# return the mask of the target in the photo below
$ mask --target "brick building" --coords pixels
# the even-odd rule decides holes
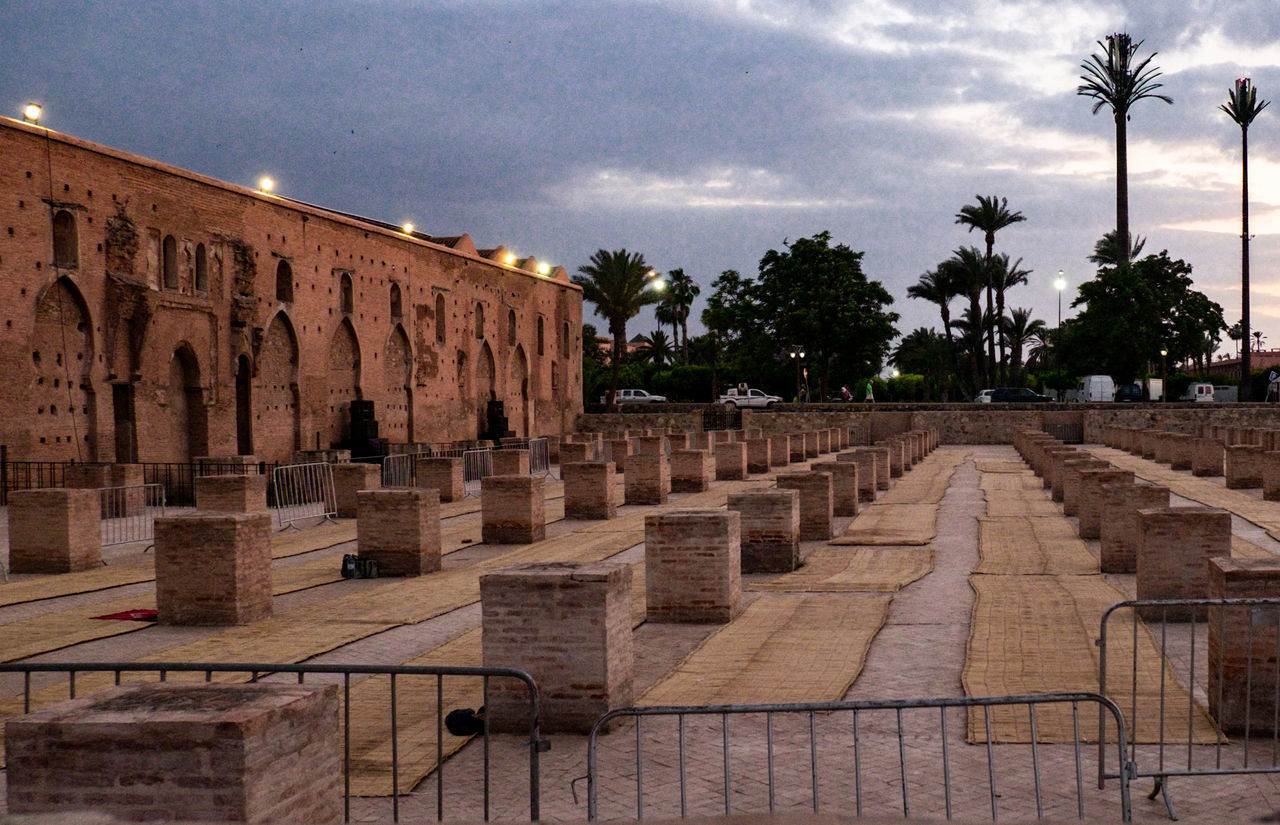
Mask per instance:
[[[371,401],[380,435],[394,442],[436,442],[474,438],[485,429],[486,403],[501,400],[514,433],[533,436],[568,431],[581,410],[581,293],[562,268],[541,272],[535,259],[515,261],[503,249],[477,250],[468,236],[437,238],[232,185],[18,121],[0,118],[0,437],[13,459],[178,461],[202,455],[254,454],[264,460],[286,460],[298,449],[328,448],[350,437],[350,401]]]

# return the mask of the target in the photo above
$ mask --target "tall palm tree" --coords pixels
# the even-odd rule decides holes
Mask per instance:
[[[983,233],[986,247],[985,259],[989,268],[992,260],[996,232],[1012,224],[1027,220],[1020,211],[1010,212],[1007,208],[1007,198],[1000,198],[994,195],[988,196],[975,195],[978,204],[963,207],[956,216],[956,223],[966,225],[970,232],[976,229]],[[996,362],[995,343],[995,329],[988,331],[988,361],[993,374]],[[987,282],[987,310],[990,314],[994,310],[993,293],[993,283]]]
[[[999,358],[1001,364],[1005,363],[1005,354],[1007,337],[1004,333],[1005,292],[1013,287],[1028,284],[1028,278],[1032,271],[1021,268],[1022,259],[1011,262],[1008,253],[1001,253],[992,260],[992,277],[995,282],[997,303],[995,317],[1000,328],[999,345]]]
[[[950,274],[949,267],[940,267],[922,274],[918,283],[907,288],[907,297],[925,300],[938,305],[947,341],[951,343],[953,339],[951,323],[950,300],[962,293]]]
[[[1097,45],[1104,50],[1104,55],[1094,54],[1080,66],[1086,73],[1079,78],[1085,82],[1077,88],[1077,95],[1094,98],[1092,113],[1096,115],[1104,105],[1113,111],[1116,133],[1116,249],[1125,257],[1121,263],[1127,263],[1130,249],[1127,173],[1127,125],[1130,107],[1143,98],[1155,98],[1172,105],[1172,98],[1154,92],[1163,85],[1154,81],[1161,73],[1158,68],[1149,66],[1156,52],[1134,65],[1133,59],[1143,41],[1134,42],[1128,33],[1116,33],[1107,37],[1105,47],[1100,40]]]
[[[987,260],[976,247],[969,246],[956,250],[951,258],[939,265],[939,270],[945,270],[946,274],[969,299],[969,306],[964,315],[964,321],[968,326],[962,331],[962,340],[967,339],[967,343],[976,339],[976,346],[966,346],[970,354],[974,383],[984,382],[988,373],[984,369],[984,360],[982,350],[983,331],[986,327],[981,302],[983,288],[989,283],[989,268]],[[952,324],[961,324],[959,319]]]
[[[670,290],[664,290],[661,299],[655,307],[654,311],[655,319],[660,326],[664,324],[671,327],[674,346],[678,349],[680,340],[680,321],[677,308],[670,300]]]
[[[694,301],[700,293],[700,288],[696,282],[680,268],[669,270],[666,276],[667,287],[664,294],[663,303],[670,306],[676,323],[680,326],[680,335],[676,335],[676,346],[682,348],[682,361],[688,364],[688,335],[687,322]]]
[[[1256,91],[1249,78],[1241,78],[1236,81],[1227,103],[1219,108],[1226,113],[1240,126],[1242,134],[1242,244],[1241,256],[1242,306],[1242,338],[1247,342],[1250,335],[1249,236],[1248,153],[1248,128],[1256,116],[1268,105],[1269,101],[1257,102]],[[1249,349],[1246,345],[1241,362],[1242,383],[1240,389],[1240,401],[1250,401],[1250,389],[1251,359]]]
[[[1001,320],[1004,336],[1008,340],[1010,348],[1010,363],[1013,368],[1012,376],[1015,381],[1020,380],[1023,367],[1023,350],[1028,344],[1044,335],[1047,328],[1043,320],[1031,318],[1031,310],[1019,307],[1012,309],[1009,317]]]
[[[601,249],[592,255],[589,264],[579,267],[579,275],[573,275],[572,281],[583,289],[583,299],[595,305],[597,313],[608,322],[613,342],[611,359],[612,367],[611,383],[607,401],[611,406],[616,398],[621,364],[626,348],[626,323],[645,306],[660,301],[660,294],[649,287],[654,273],[646,263],[641,253],[630,253],[625,249],[610,251]]]
[[[639,360],[659,366],[675,360],[675,350],[671,341],[663,330],[658,329],[646,336],[639,336],[637,353]]]

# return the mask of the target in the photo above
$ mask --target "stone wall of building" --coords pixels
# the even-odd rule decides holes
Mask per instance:
[[[477,250],[469,237],[435,238],[247,189],[26,124],[0,117],[0,386],[0,440],[16,459],[134,461],[186,460],[200,455],[253,453],[265,461],[286,460],[298,449],[326,448],[351,436],[349,401],[370,400],[380,436],[399,443],[475,438],[485,427],[485,402],[503,400],[509,428],[520,436],[568,432],[581,411],[581,293],[561,267],[540,275],[534,259],[514,260],[503,249]]]

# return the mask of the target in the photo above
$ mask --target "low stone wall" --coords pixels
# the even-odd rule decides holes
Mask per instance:
[[[1015,434],[1024,429],[1068,428],[1082,432],[1086,443],[1101,443],[1104,427],[1135,427],[1197,436],[1204,427],[1220,426],[1280,429],[1280,404],[1249,403],[1089,404],[856,404],[797,405],[783,404],[768,410],[743,409],[741,427],[759,429],[764,436],[838,428],[848,433],[850,446],[871,444],[915,429],[937,428],[941,444],[1012,444]],[[606,432],[661,427],[701,431],[704,405],[698,405],[689,412],[654,411],[580,415],[577,430]]]

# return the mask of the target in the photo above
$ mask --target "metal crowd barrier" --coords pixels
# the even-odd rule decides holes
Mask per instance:
[[[103,547],[144,541],[154,542],[154,519],[165,514],[166,500],[163,486],[159,484],[140,485],[105,488],[100,488],[101,508],[101,534]]]
[[[463,460],[464,484],[465,494],[470,497],[478,496],[480,492],[482,479],[492,474],[492,450],[489,448],[465,450],[462,455]]]
[[[1121,775],[1118,799],[1087,788],[1092,750],[1081,733],[1081,705],[1110,716],[1123,736],[1125,722],[1116,704],[1092,692],[1044,695],[821,703],[629,708],[608,712],[595,723],[587,745],[587,800],[589,821],[723,815],[751,812],[835,811],[860,817],[898,812],[904,817],[973,819],[988,813],[992,819],[1086,818],[1086,807],[1117,803],[1121,821],[1132,819],[1128,783]],[[1052,745],[1037,742],[1037,707],[1069,704],[1075,729],[1072,743]],[[992,745],[992,708],[1025,708],[1031,733],[1029,745]],[[965,745],[951,740],[964,735],[970,712],[982,721],[982,745]],[[633,796],[624,789],[607,795],[602,812],[603,778],[635,785]],[[624,722],[632,723],[635,731],[604,736],[604,730]],[[1123,761],[1124,745],[1116,744],[1117,756]]]
[[[115,685],[141,681],[210,682],[230,682],[287,681],[301,683],[342,685],[343,774],[344,822],[352,821],[352,764],[365,754],[353,751],[353,738],[369,744],[369,728],[376,725],[387,733],[390,743],[382,743],[375,732],[371,754],[389,748],[391,793],[388,799],[392,821],[400,822],[402,796],[432,794],[437,822],[445,818],[446,802],[469,805],[465,810],[449,809],[451,821],[490,822],[494,791],[504,794],[504,808],[520,804],[521,775],[527,771],[528,821],[539,821],[541,796],[539,755],[550,747],[540,734],[539,694],[535,681],[525,672],[510,668],[383,665],[227,663],[27,663],[0,663],[0,681],[8,683],[11,673],[21,677],[22,714],[77,696],[77,676],[109,672]],[[498,678],[521,682],[528,696],[527,739],[516,748],[517,757],[493,753],[496,745],[486,718],[477,737],[480,741],[479,766],[477,770],[450,769],[444,751],[444,718],[451,709],[444,704],[446,682],[456,689],[461,679],[480,679],[481,705],[487,704],[491,680]],[[404,773],[415,744],[401,731],[435,729],[434,768],[415,790]],[[368,702],[361,703],[353,714],[352,686],[367,692],[366,683],[378,689],[372,700],[380,706],[384,694],[388,716],[368,716]],[[373,815],[371,797],[361,796],[362,820]],[[66,691],[58,690],[58,683],[44,684],[55,675],[65,675]],[[503,810],[503,819],[513,819],[509,810]]]
[[[1182,600],[1133,600],[1112,605],[1101,618],[1099,640],[1099,693],[1110,696],[1124,694],[1131,698],[1122,702],[1129,738],[1120,740],[1128,755],[1116,765],[1107,765],[1102,752],[1108,734],[1105,716],[1099,719],[1099,787],[1129,770],[1129,778],[1149,777],[1154,780],[1151,799],[1160,793],[1171,817],[1177,818],[1168,782],[1174,777],[1280,773],[1280,597]],[[1150,674],[1140,677],[1136,651],[1143,642],[1155,644],[1162,665],[1159,680],[1152,686]],[[1236,722],[1226,729],[1210,710],[1225,706],[1243,711],[1243,726]],[[1156,701],[1139,704],[1139,694],[1153,695]],[[1172,695],[1185,689],[1186,699]]]
[[[527,444],[530,462],[530,471],[532,475],[552,475],[552,470],[550,458],[549,440],[544,437],[535,439],[530,439]]]
[[[332,468],[329,463],[309,463],[279,466],[273,472],[273,483],[278,524],[282,528],[290,526],[299,521],[318,518],[336,519],[337,507]]]
[[[415,473],[415,460],[420,456],[406,453],[385,456],[381,465],[381,482],[383,487],[414,487]]]

